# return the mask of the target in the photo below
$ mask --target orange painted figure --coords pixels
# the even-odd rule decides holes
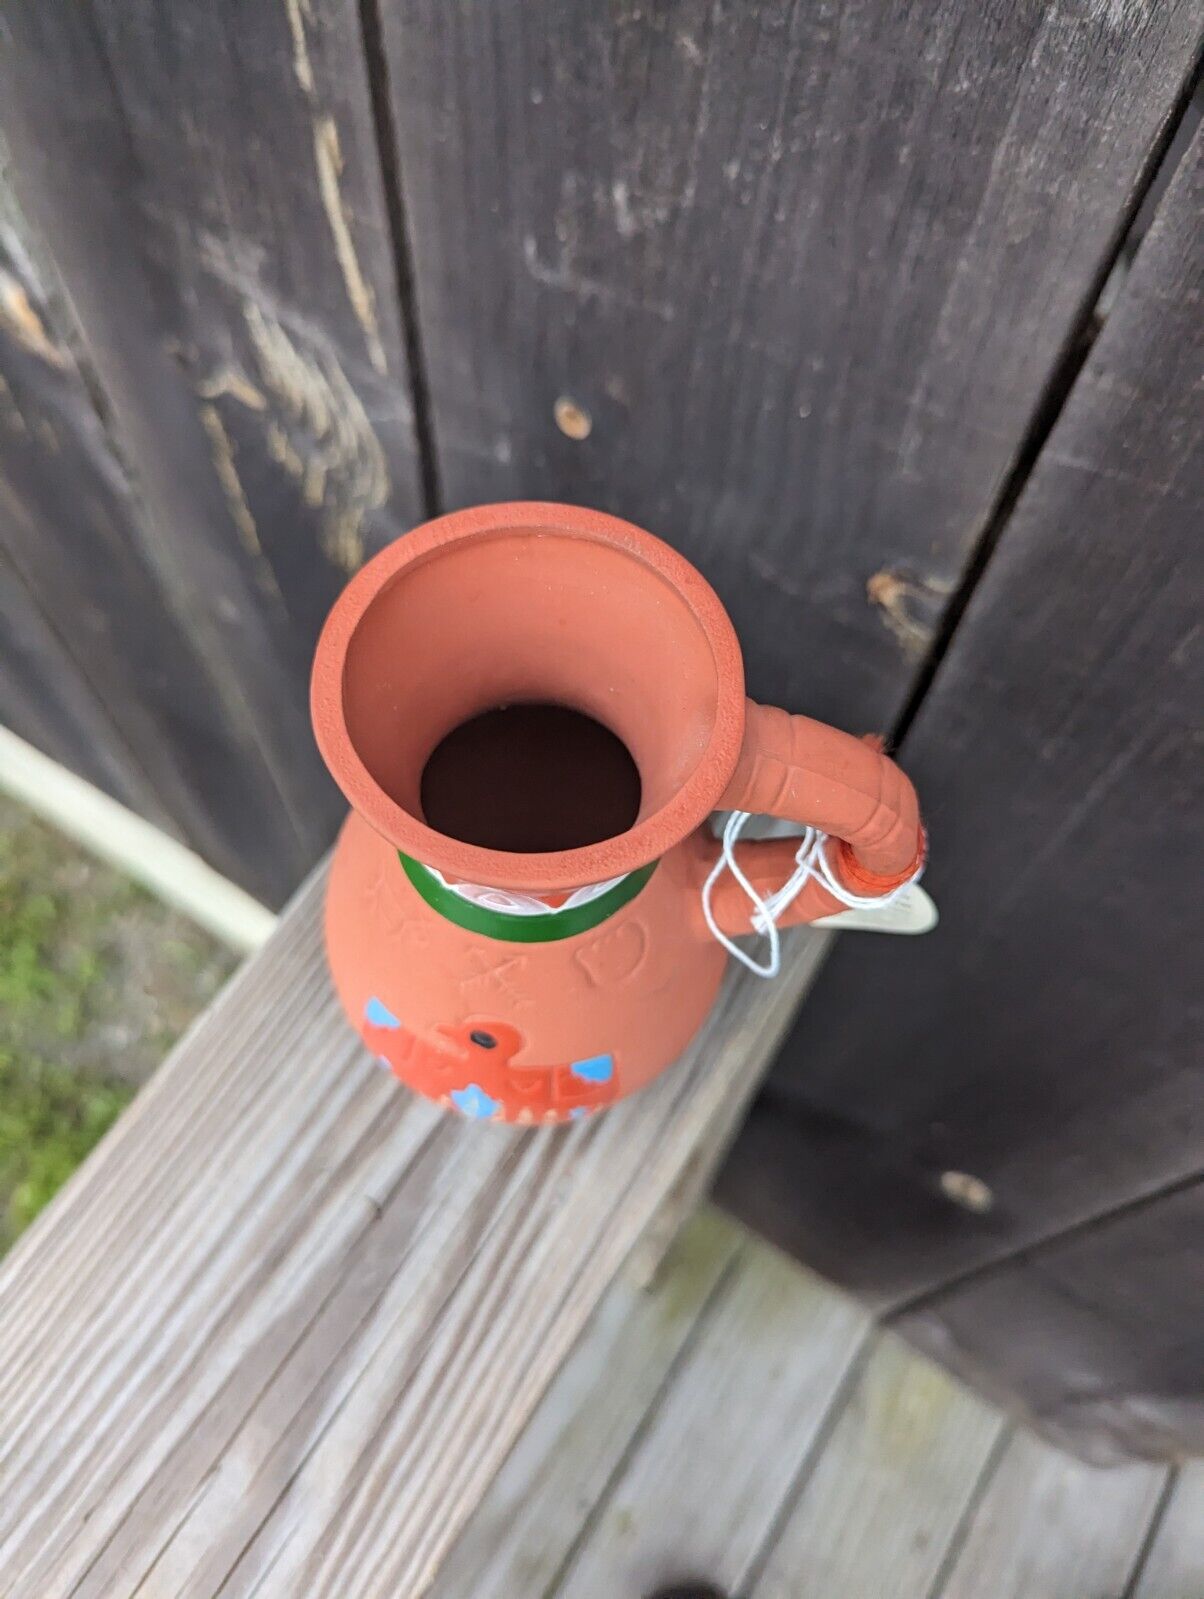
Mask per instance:
[[[412,1089],[472,1118],[523,1123],[574,1120],[640,1088],[675,1060],[707,1017],[728,959],[703,917],[702,892],[719,852],[706,824],[715,808],[772,813],[819,830],[824,871],[808,876],[778,919],[781,926],[813,921],[911,882],[923,862],[924,838],[912,784],[873,742],[745,700],[740,652],[728,615],[701,575],[662,541],[610,516],[565,506],[519,503],[458,512],[421,527],[381,552],[354,577],[334,607],[318,647],[311,694],[315,730],[325,761],[353,807],[333,855],[325,925],[331,973],[344,1008],[372,1052]],[[793,874],[797,838],[737,844],[735,860],[763,898]],[[726,936],[750,932],[748,900],[731,875],[715,883],[711,912]]]
[[[405,1030],[380,1001],[369,1000],[362,1030],[365,1042],[381,1062],[412,1089],[474,1119],[500,1119],[520,1123],[581,1117],[615,1099],[617,1090],[613,1057],[605,1055],[555,1066],[518,1065],[513,1062],[523,1045],[522,1035],[511,1025],[481,1017],[455,1027],[441,1026],[433,1040]]]

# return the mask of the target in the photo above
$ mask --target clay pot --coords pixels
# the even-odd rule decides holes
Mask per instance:
[[[704,924],[699,894],[718,847],[703,825],[716,807],[773,813],[819,827],[840,842],[829,857],[840,880],[860,895],[887,891],[913,874],[924,846],[913,787],[873,743],[745,700],[739,642],[715,593],[692,566],[662,541],[615,517],[558,504],[510,503],[457,512],[424,525],[382,551],[351,580],[331,612],[318,645],[311,690],[317,744],[352,809],[334,852],[325,907],[329,964],[342,1005],[371,1050],[407,1086],[471,1117],[551,1123],[585,1115],[641,1087],[673,1062],[701,1025],[714,999],[727,958]],[[742,844],[739,864],[766,894],[791,875],[795,840]],[[843,908],[823,886],[809,881],[782,923],[808,922]],[[748,932],[748,902],[729,878],[713,902],[724,931]]]

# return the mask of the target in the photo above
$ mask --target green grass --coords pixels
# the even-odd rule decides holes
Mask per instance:
[[[177,1036],[229,975],[234,958],[197,928],[6,799],[0,798],[0,1255],[51,1198],[110,1127]]]
[[[74,1039],[85,1026],[88,992],[97,979],[100,958],[94,946],[76,944],[65,959],[56,957],[70,912],[62,897],[38,888],[34,882],[39,853],[22,830],[0,834],[0,1014],[4,1019],[4,1038],[0,1038],[0,1253],[48,1201],[118,1116],[134,1092],[128,1085],[100,1076],[76,1072],[36,1052],[5,1042],[9,1036]]]
[[[48,1202],[125,1108],[134,1091],[126,1084],[86,1077],[41,1059],[17,1060],[8,1052],[0,1051],[0,1211],[0,1254]]]

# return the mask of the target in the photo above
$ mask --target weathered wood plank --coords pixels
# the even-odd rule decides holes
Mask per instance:
[[[755,1255],[760,1267],[728,1266],[720,1296],[715,1295],[716,1268],[731,1260],[731,1234],[716,1259],[713,1211],[705,1211],[671,1253],[654,1294],[636,1295],[623,1281],[614,1286],[440,1571],[430,1599],[506,1599],[527,1594],[639,1594],[689,1571],[756,1599],[794,1599],[802,1586],[878,1599],[925,1599],[1003,1434],[1004,1420],[891,1336],[878,1345],[855,1380],[794,1506],[764,1549],[764,1529],[782,1516],[783,1483],[797,1493],[798,1463],[812,1436],[805,1426],[780,1449],[781,1406],[798,1373],[830,1350],[830,1329],[816,1307],[828,1293],[800,1276],[782,1279],[780,1261],[755,1241],[736,1260]],[[751,1502],[741,1507],[739,1474],[748,1459],[762,1467]],[[786,1285],[768,1316],[762,1301],[766,1276]],[[760,1573],[749,1586],[750,1564]]]
[[[130,806],[154,815],[156,802],[149,784],[139,773],[102,705],[96,700],[57,637],[35,607],[29,591],[9,563],[0,542],[0,723],[30,742],[35,741],[55,759],[77,771]]]
[[[900,1340],[889,1335],[879,1343],[861,1374],[799,1500],[777,1536],[748,1599],[796,1599],[801,1592],[881,1599],[929,1599],[951,1542],[971,1504],[1003,1435],[1004,1419],[912,1352]]]
[[[1163,1488],[1166,1470],[1139,1465],[1103,1471],[1083,1464],[1022,1432],[1012,1438],[975,1513],[964,1544],[939,1594],[945,1599],[1060,1599],[1064,1595],[1119,1595],[1125,1592]]]
[[[730,1593],[742,1592],[753,1564],[828,1416],[840,1403],[844,1383],[870,1327],[866,1314],[775,1251],[758,1247],[741,1257],[708,1310],[668,1389],[646,1423],[635,1448],[591,1516],[577,1550],[552,1592],[567,1599],[612,1599],[615,1594],[646,1594],[673,1581],[701,1575]]]
[[[669,1247],[685,1219],[692,1214],[710,1190],[734,1139],[739,1133],[752,1109],[747,1104],[730,1106],[727,1115],[715,1117],[704,1138],[698,1141],[672,1192],[665,1199],[656,1217],[638,1244],[630,1266],[636,1278],[647,1287],[655,1281]],[[815,927],[791,936],[793,981],[800,985],[800,992],[810,990],[832,946],[833,935]],[[765,818],[756,818],[749,830],[749,836],[783,835],[789,825]],[[755,989],[749,997],[755,1007]]]
[[[843,1283],[892,1304],[1192,1175],[1204,1165],[1198,954],[1200,762],[1203,427],[1199,391],[1204,335],[1199,217],[1204,203],[1204,140],[1197,134],[959,629],[903,753],[929,808],[933,849],[929,883],[943,915],[935,935],[907,943],[840,942],[771,1079],[772,1099],[748,1161],[759,1184],[768,1140],[776,1146],[778,1234]]]
[[[0,169],[0,549],[21,575],[26,592],[56,642],[47,670],[53,678],[36,688],[42,709],[17,730],[190,843],[221,869],[277,897],[285,885],[260,867],[261,856],[273,852],[272,793],[262,789],[255,804],[231,805],[231,772],[246,770],[240,786],[254,797],[257,757],[225,710],[219,689],[173,610],[172,598],[147,553],[146,519],[95,406],[76,330],[47,263],[38,260]],[[76,738],[62,740],[62,703],[67,698],[92,701],[91,751]],[[27,652],[5,662],[14,695],[34,665]]]
[[[11,1599],[305,1594],[313,1599],[421,1592],[630,1249],[682,1178],[695,1146],[750,1093],[805,986],[812,963],[805,942],[771,991],[736,976],[725,988],[708,1029],[679,1065],[634,1100],[565,1133],[526,1134],[456,1122],[405,1096],[367,1061],[337,1012],[325,975],[318,926],[320,876],[301,895],[276,934],[219,998],[91,1159],[0,1269],[0,1563]]]
[[[654,1290],[639,1288],[629,1268],[612,1287],[440,1570],[429,1599],[504,1599],[548,1593],[576,1543],[582,1525],[633,1441],[637,1430],[699,1324],[699,1317],[730,1269],[748,1235],[710,1208],[687,1225],[665,1260]]]
[[[9,504],[0,506],[0,722],[129,804],[135,804],[163,825],[170,819],[157,805],[154,791],[62,640],[39,610],[8,554],[15,526],[38,521],[38,507],[20,503],[22,467],[32,454],[55,492],[69,475],[60,470],[61,441],[52,416],[14,391],[13,357],[19,374],[32,365],[62,369],[68,364],[60,340],[51,336],[44,292],[29,254],[28,229],[10,188],[7,152],[0,138],[0,490]],[[74,516],[86,518],[87,500],[71,483]],[[71,475],[86,485],[93,476],[73,460]],[[18,499],[19,516],[14,520],[11,500]],[[74,402],[82,391],[69,383]]]
[[[1204,1234],[1204,1180],[1176,1193],[1152,1200],[979,1275],[920,1304],[897,1321],[901,1331],[983,1389],[1024,1408],[1044,1432],[1106,1463],[1121,1454],[1166,1459],[1204,1452],[1204,1274],[1200,1262],[1200,1241]]]
[[[1186,1465],[1180,1471],[1157,1527],[1132,1599],[1174,1599],[1177,1595],[1189,1596],[1204,1593],[1204,1462]]]
[[[680,1255],[668,1265],[658,1293],[684,1294],[689,1331],[652,1296],[631,1304],[628,1286],[616,1284],[444,1565],[430,1594],[435,1599],[543,1594],[571,1599],[644,1593],[692,1577],[753,1599],[791,1599],[805,1591],[894,1599],[936,1599],[941,1594],[1015,1594],[1018,1599],[1126,1593],[1144,1549],[1151,1551],[1143,1595],[1192,1594],[1191,1486],[1161,1521],[1166,1473],[1141,1467],[1101,1474],[1029,1437],[1015,1436],[1002,1418],[889,1334],[877,1343],[827,1419],[813,1452],[807,1425],[784,1449],[775,1433],[807,1366],[830,1355],[830,1330],[816,1305],[840,1306],[837,1295],[798,1273],[781,1278],[782,1260],[754,1240],[740,1251],[715,1289],[715,1255],[707,1249],[704,1286]],[[750,1461],[760,1464],[759,1493],[742,1498]],[[1159,1571],[1185,1575],[1153,1589]],[[679,1351],[665,1376],[667,1344]],[[827,1371],[813,1400],[831,1390]]]
[[[82,327],[148,513],[146,554],[216,685],[240,757],[217,763],[227,793],[221,820],[231,831],[245,812],[262,818],[258,865],[282,895],[327,841],[339,810],[308,735],[305,692],[308,658],[320,619],[348,569],[420,516],[408,374],[357,10],[351,0],[284,0],[266,7],[232,0],[199,9],[92,0],[65,8],[18,3],[7,11],[0,51],[0,90],[19,197],[48,241]],[[144,626],[141,610],[129,605],[119,619],[132,636]],[[193,730],[193,758],[206,756]]]
[[[414,251],[440,475],[449,506],[530,493],[601,505],[665,535],[704,569],[731,610],[745,646],[751,692],[857,728],[890,723],[1068,342],[1072,342],[1199,50],[1203,22],[1195,0],[1140,7],[848,0],[752,6],[684,0],[654,6],[545,0],[500,6],[385,0],[382,17]]]

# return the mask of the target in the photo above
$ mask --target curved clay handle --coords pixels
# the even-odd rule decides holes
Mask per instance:
[[[828,859],[836,878],[853,893],[863,896],[883,895],[909,879],[924,860],[925,841],[914,787],[903,773],[882,751],[880,739],[858,738],[804,716],[748,701],[743,745],[735,773],[719,803],[720,808],[768,814],[820,829],[840,844],[829,846]],[[740,844],[736,852],[738,862],[763,897],[779,889],[794,870],[797,838],[781,838]],[[750,931],[750,902],[729,873],[716,885],[712,907],[720,928],[734,935]],[[846,909],[834,895],[812,877],[781,916],[780,927],[809,922]]]

